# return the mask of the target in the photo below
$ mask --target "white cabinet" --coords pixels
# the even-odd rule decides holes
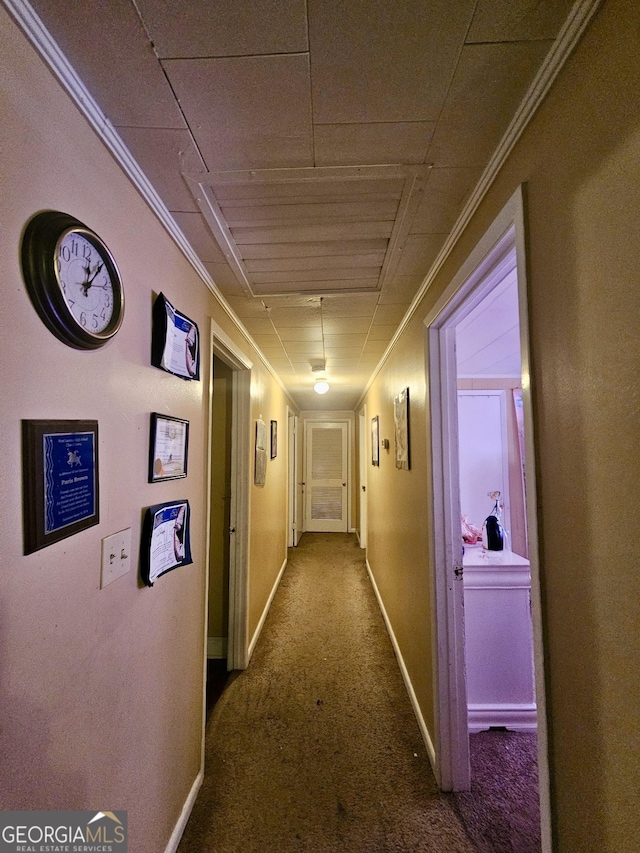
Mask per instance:
[[[479,547],[466,547],[464,557],[465,652],[469,731],[476,732],[495,726],[503,726],[513,730],[536,730],[536,715],[533,663],[533,637],[530,607],[530,578],[529,561],[510,551],[486,551]]]

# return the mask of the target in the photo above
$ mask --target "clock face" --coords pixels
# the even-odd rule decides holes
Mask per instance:
[[[120,329],[124,313],[124,294],[122,282],[115,261],[107,247],[98,235],[77,219],[59,211],[45,211],[35,215],[26,227],[22,245],[22,262],[24,279],[32,302],[40,317],[51,332],[66,344],[77,349],[95,349],[107,343]]]
[[[101,252],[98,247],[79,231],[71,230],[60,238],[57,249],[55,263],[59,283],[65,303],[78,324],[91,334],[99,334],[107,328],[112,320],[114,309],[114,283],[111,278],[108,260]]]

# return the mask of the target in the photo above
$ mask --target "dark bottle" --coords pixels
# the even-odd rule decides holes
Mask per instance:
[[[498,519],[495,515],[489,515],[484,522],[483,541],[483,545],[487,550],[500,551],[504,550],[504,530]]]

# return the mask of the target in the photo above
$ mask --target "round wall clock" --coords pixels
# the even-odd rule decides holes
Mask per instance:
[[[54,211],[46,211],[36,215],[27,225],[22,244],[22,261],[23,273],[30,297],[39,315],[49,330],[67,345],[80,349],[95,349],[103,345],[115,335],[121,326],[124,312],[124,293],[121,278],[111,253],[99,236],[81,222],[65,213]]]

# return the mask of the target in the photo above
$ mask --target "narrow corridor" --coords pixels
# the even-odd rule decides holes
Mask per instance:
[[[407,694],[366,570],[363,553],[352,534],[306,534],[289,555],[289,561],[248,670],[231,680],[211,716],[207,727],[205,780],[177,853],[287,853],[291,851],[334,853],[474,853],[477,849],[466,832],[453,796],[439,793]]]

